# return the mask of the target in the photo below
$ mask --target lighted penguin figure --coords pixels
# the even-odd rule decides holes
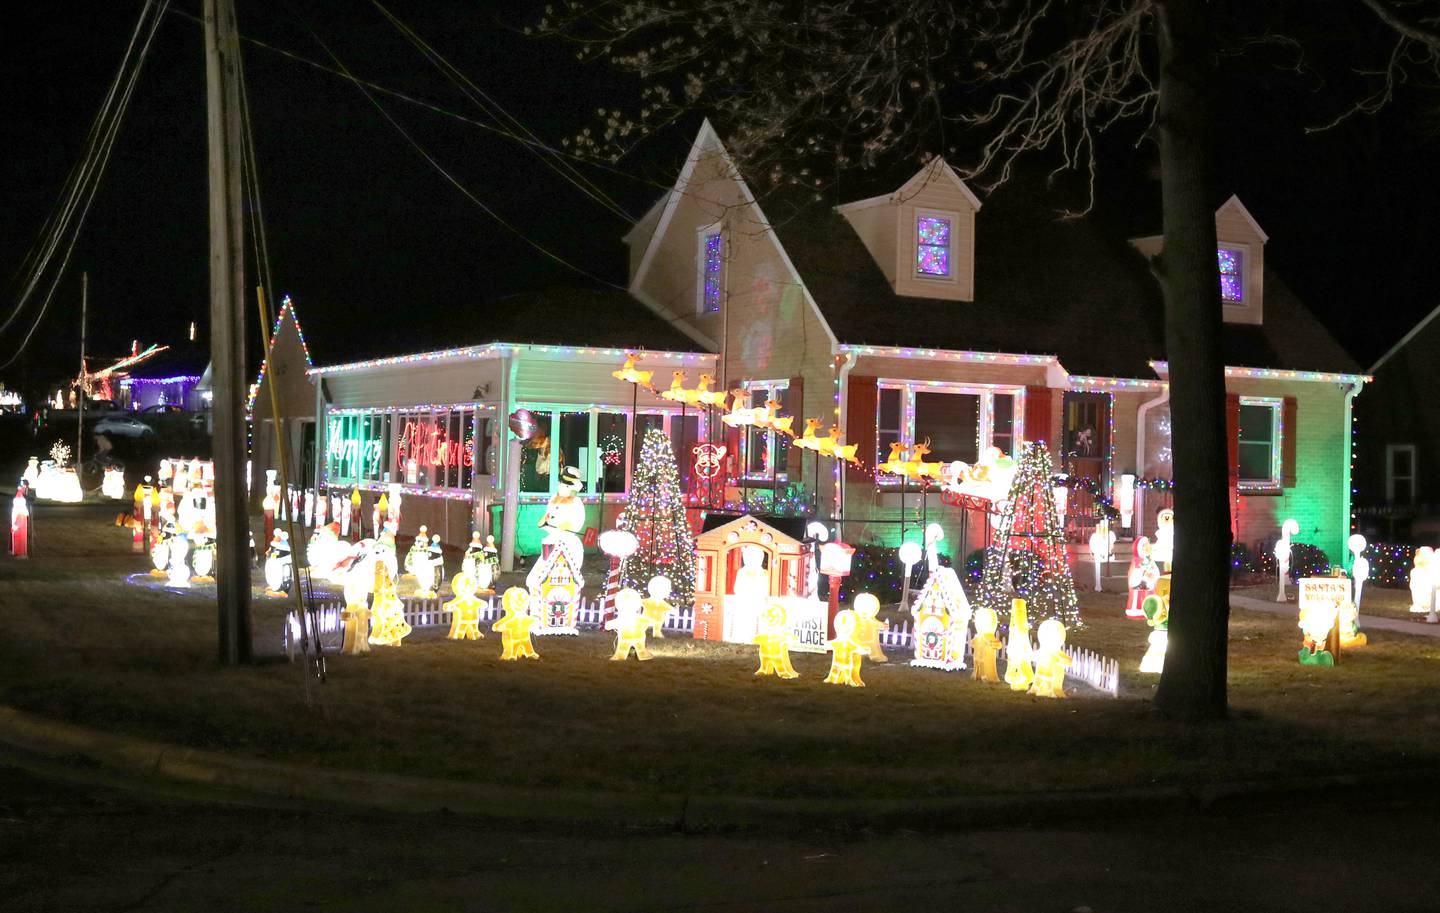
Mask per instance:
[[[761,615],[754,641],[759,650],[760,665],[753,675],[760,676],[773,675],[783,679],[794,679],[799,675],[793,668],[790,657],[790,647],[793,641],[793,635],[790,630],[786,611],[782,604],[772,603]]]
[[[428,560],[427,556],[429,545],[428,527],[422,523],[405,557],[404,564],[405,574],[416,578],[423,590],[424,584],[421,574],[427,568]]]
[[[274,531],[268,550],[264,566],[264,575],[267,586],[266,595],[272,597],[281,597],[289,594],[293,578],[292,555],[288,535],[283,529]]]
[[[191,535],[192,543],[191,562],[195,580],[207,583],[215,581],[212,573],[215,563],[215,540],[208,524],[201,520]]]
[[[640,592],[627,587],[620,590],[615,597],[616,617],[605,623],[605,629],[616,632],[616,648],[609,660],[622,661],[627,660],[632,650],[639,661],[648,661],[654,657],[647,649],[646,636],[652,621],[644,614]]]
[[[462,556],[461,567],[461,572],[475,579],[476,575],[476,564],[480,561],[483,554],[483,545],[480,531],[475,531]]]
[[[866,648],[855,640],[857,625],[857,616],[853,610],[842,610],[836,614],[833,622],[836,633],[836,638],[828,642],[832,658],[830,670],[823,681],[830,684],[845,685],[852,687],[866,687],[860,673],[864,657],[867,652]]]
[[[538,621],[529,611],[529,592],[522,587],[511,587],[502,595],[502,608],[505,614],[492,625],[492,631],[501,634],[502,652],[500,660],[517,661],[522,658],[539,659],[532,642],[531,631]]]

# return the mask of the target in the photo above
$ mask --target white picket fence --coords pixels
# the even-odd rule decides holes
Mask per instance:
[[[1085,649],[1072,647],[1067,651],[1072,659],[1066,673],[1067,679],[1081,682],[1102,693],[1119,698],[1119,662]],[[344,621],[341,616],[344,605],[341,600],[323,600],[316,604],[312,614],[320,643],[325,652],[338,652],[343,640]],[[438,598],[424,599],[402,598],[405,621],[415,629],[449,626],[451,613],[443,609],[444,600]],[[888,651],[904,652],[913,651],[913,628],[911,622],[903,621],[879,632],[880,644]],[[600,628],[603,614],[601,599],[583,600],[577,611],[577,627],[593,629]],[[667,616],[662,627],[667,632],[692,633],[694,628],[694,609],[689,607],[676,609]],[[301,633],[297,617],[293,611],[286,616],[284,648],[288,658],[293,662],[299,654]],[[498,619],[503,612],[499,597],[492,597],[483,604],[479,619],[488,622]],[[967,668],[971,662],[971,651],[968,638],[964,646],[964,658]],[[1032,652],[1038,652],[1038,646],[1032,643]]]

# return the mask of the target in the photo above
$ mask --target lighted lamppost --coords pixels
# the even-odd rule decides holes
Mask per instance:
[[[909,599],[911,575],[913,568],[923,557],[921,546],[913,541],[906,541],[899,547],[898,554],[904,569],[901,609],[902,613],[909,610]]]
[[[619,589],[620,569],[624,559],[632,555],[638,549],[638,538],[627,530],[613,529],[601,534],[598,538],[598,543],[602,551],[611,558],[611,564],[602,597],[602,624],[611,619],[613,612],[614,598]]]
[[[850,574],[855,547],[842,542],[834,541],[820,544],[820,573],[828,577],[830,590],[827,617],[827,631],[829,637],[835,637],[834,620],[839,610],[840,579]]]

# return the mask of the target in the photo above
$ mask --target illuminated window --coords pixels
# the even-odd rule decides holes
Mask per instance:
[[[744,458],[745,474],[748,478],[767,480],[774,478],[780,481],[786,481],[790,438],[770,430],[751,426],[746,431],[744,442]],[[763,408],[769,400],[778,403],[776,411],[778,415],[793,415],[787,381],[748,381],[741,386],[750,392],[750,407]]]
[[[1222,248],[1218,249],[1218,257],[1222,302],[1228,304],[1244,304],[1244,294],[1243,255],[1240,250]]]
[[[520,472],[520,492],[525,495],[555,495],[565,467],[575,467],[584,481],[581,493],[585,495],[624,495],[628,490],[627,467],[627,445],[638,455],[640,442],[649,428],[659,429],[670,436],[682,478],[688,477],[688,461],[682,457],[682,443],[692,447],[703,435],[703,426],[693,414],[683,426],[678,413],[643,412],[635,416],[633,425],[628,411],[606,412],[521,403],[535,415],[538,430],[522,449]]]
[[[1414,502],[1416,491],[1416,444],[1391,444],[1386,446],[1386,499],[1391,504],[1408,504]]]
[[[1016,439],[1017,389],[951,387],[900,381],[880,381],[877,399],[877,464],[889,458],[892,443],[902,443],[907,451],[917,443],[928,444],[930,450],[924,459],[929,462],[977,462],[985,448],[993,446],[1013,457]],[[895,481],[894,477],[884,477],[885,481]]]
[[[1280,457],[1281,453],[1281,401],[1277,400],[1242,398],[1239,410],[1238,446],[1239,482],[1253,486],[1279,486],[1281,479]]]
[[[943,278],[951,277],[951,219],[939,216],[922,214],[917,216],[916,241],[916,275]]]
[[[719,226],[700,232],[699,259],[700,267],[699,283],[700,289],[699,312],[704,313],[719,313],[721,306],[723,287],[723,240]]]

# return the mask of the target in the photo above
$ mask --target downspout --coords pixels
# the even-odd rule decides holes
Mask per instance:
[[[835,410],[837,418],[837,423],[843,435],[848,427],[848,378],[857,361],[856,353],[847,350],[843,352],[844,362],[841,366],[838,373]],[[834,495],[832,517],[838,520],[844,517],[842,489],[845,469],[839,460],[833,462]],[[835,535],[837,540],[843,539],[842,530],[837,521]]]
[[[316,399],[315,403],[316,425],[314,467],[314,490],[318,499],[322,494],[328,444],[327,436],[328,426],[324,374],[315,376]]]
[[[1166,403],[1169,397],[1168,381],[1159,396],[1144,402],[1138,407],[1137,416],[1136,475],[1143,477],[1146,464],[1146,420],[1148,412],[1151,408]],[[1146,517],[1143,488],[1140,492],[1141,502],[1141,509],[1137,511],[1138,522],[1135,527],[1136,536],[1143,534],[1145,517]]]
[[[1343,445],[1344,457],[1343,461],[1344,483],[1342,491],[1342,538],[1338,552],[1343,560],[1348,548],[1348,539],[1353,530],[1352,500],[1354,491],[1353,482],[1353,399],[1362,391],[1367,378],[1361,378],[1354,381],[1345,392],[1344,407]]]

